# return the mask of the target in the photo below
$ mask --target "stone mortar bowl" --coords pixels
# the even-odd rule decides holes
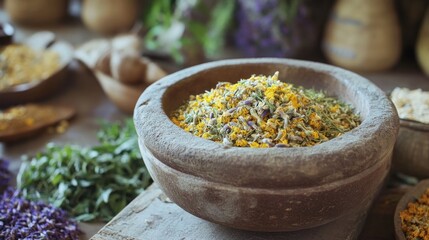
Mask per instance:
[[[298,230],[316,227],[341,218],[360,208],[363,212],[368,209],[377,192],[381,188],[390,168],[392,152],[399,126],[398,117],[393,105],[383,92],[367,80],[351,72],[324,64],[284,59],[263,58],[259,59],[226,60],[199,65],[172,74],[147,88],[137,103],[134,116],[141,152],[146,165],[154,180],[171,200],[184,209],[194,215],[213,222],[239,229],[273,232]],[[332,140],[312,147],[290,148],[267,148],[263,149],[230,147],[194,136],[175,125],[169,118],[170,114],[188,99],[190,95],[198,94],[215,87],[219,81],[235,82],[255,74],[270,75],[279,70],[281,80],[310,88],[320,89],[353,105],[363,120],[360,126]]]

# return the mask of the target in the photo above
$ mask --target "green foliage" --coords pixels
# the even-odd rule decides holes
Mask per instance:
[[[21,167],[17,179],[18,187],[22,192],[23,196],[31,200],[43,200],[67,211],[79,221],[103,220],[108,221],[122,209],[151,183],[151,179],[143,162],[138,148],[137,137],[132,120],[127,120],[123,126],[117,123],[103,123],[97,135],[101,144],[90,148],[85,148],[73,145],[58,146],[53,144],[48,144],[44,152],[39,153],[31,159],[24,162]]]
[[[193,1],[187,0],[152,0],[147,3],[143,16],[143,24],[147,30],[144,40],[146,46],[149,50],[160,51],[165,51],[171,55],[177,62],[182,63],[184,60],[182,53],[183,48],[194,48],[199,45],[203,50],[206,56],[211,56],[217,52],[223,45],[226,33],[232,19],[235,6],[235,1],[225,0],[220,0],[215,2],[204,0],[197,0]]]

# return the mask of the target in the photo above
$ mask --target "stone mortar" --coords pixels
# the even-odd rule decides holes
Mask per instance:
[[[257,231],[291,231],[310,228],[322,225],[344,216],[354,209],[361,208],[365,211],[381,187],[390,167],[392,151],[399,127],[399,120],[393,105],[383,92],[363,77],[339,68],[323,64],[304,61],[268,58],[217,61],[192,67],[172,74],[152,85],[142,94],[135,108],[134,119],[139,138],[141,153],[153,179],[174,202],[190,213],[207,220],[235,228]],[[194,136],[173,124],[169,118],[170,114],[188,99],[190,95],[202,93],[214,87],[220,81],[236,82],[253,74],[270,75],[279,70],[281,80],[309,88],[320,89],[351,104],[361,116],[363,121],[360,126],[334,139],[312,147],[290,148],[267,148],[263,149],[228,147],[218,143]]]

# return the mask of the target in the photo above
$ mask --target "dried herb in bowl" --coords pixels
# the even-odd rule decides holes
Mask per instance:
[[[137,137],[132,120],[128,120],[124,126],[120,124],[104,124],[98,134],[100,145],[89,148],[74,145],[58,146],[49,144],[44,152],[39,153],[30,160],[24,162],[17,177],[18,187],[27,199],[38,200],[43,200],[66,210],[79,221],[103,220],[108,221],[122,209],[151,183],[151,178],[142,160],[137,143]]]
[[[60,58],[58,54],[52,51],[47,50],[39,51],[35,50],[28,46],[22,45],[8,45],[0,50],[0,91],[22,84],[38,81],[45,79],[59,69],[60,65]]]
[[[429,209],[429,189],[425,189],[427,190],[414,202],[409,202],[407,208],[401,211],[399,215],[401,220],[401,228],[404,233],[407,240],[425,240],[429,239],[429,221],[428,217]]]
[[[9,131],[13,129],[19,130],[32,127],[37,124],[54,121],[56,118],[56,109],[52,107],[32,104],[28,104],[26,105],[21,105],[9,108],[4,111],[0,111],[0,133],[4,132]]]
[[[398,112],[398,114],[401,119],[405,119],[417,121],[425,124],[429,124],[429,91],[422,91],[421,89],[417,89],[411,90],[406,88],[402,88],[396,87],[392,92],[390,97],[396,108]]]
[[[321,92],[291,85],[278,80],[278,71],[272,76],[252,76],[248,79],[244,79],[235,84],[224,82],[217,83],[216,88],[199,95],[191,96],[188,102],[173,113],[171,120],[186,131],[200,137],[222,143],[226,145],[241,147],[295,147],[312,146],[332,139],[360,125],[360,117],[354,113],[350,106],[336,99],[327,96]]]

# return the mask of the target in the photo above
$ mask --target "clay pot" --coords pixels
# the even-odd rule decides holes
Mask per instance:
[[[12,21],[20,24],[29,25],[39,25],[52,24],[57,23],[63,19],[67,14],[68,5],[69,1],[67,0],[6,0],[4,4],[5,4],[5,9],[9,16]]]
[[[397,63],[401,54],[401,35],[399,23],[395,10],[393,0],[382,0],[378,1],[364,0],[338,0],[326,28],[324,39],[323,49],[328,60],[336,65],[350,69],[360,71],[379,71],[389,69]]]
[[[396,207],[394,215],[394,221],[395,239],[398,240],[406,240],[405,234],[402,230],[402,222],[400,216],[400,212],[406,209],[407,208],[409,203],[414,202],[422,196],[426,191],[429,187],[429,179],[426,179],[421,181],[416,185],[409,190],[402,196]]]
[[[293,60],[262,58],[261,59],[229,60],[207,63],[183,70],[170,75],[147,88],[138,101],[134,114],[135,125],[138,133],[141,152],[146,165],[154,180],[171,200],[187,211],[201,218],[230,227],[255,231],[291,231],[316,227],[341,218],[353,211],[360,211],[364,215],[381,186],[390,168],[392,152],[399,126],[398,116],[392,104],[383,92],[367,80],[350,72],[324,64]],[[291,148],[267,148],[263,149],[230,147],[195,136],[178,127],[169,119],[169,115],[193,94],[198,94],[215,87],[218,81],[237,81],[255,74],[272,74],[280,69],[280,79],[286,79],[297,85],[324,90],[328,93],[352,104],[361,115],[363,121],[361,125],[337,138],[313,147]]]
[[[32,102],[39,101],[47,98],[58,93],[64,86],[67,82],[67,77],[69,73],[69,66],[73,58],[74,49],[69,43],[61,41],[50,42],[49,48],[47,45],[43,46],[43,37],[48,35],[51,33],[39,32],[29,37],[25,43],[31,47],[37,49],[38,46],[43,49],[46,48],[57,53],[60,58],[60,64],[58,70],[48,77],[39,81],[35,81],[18,85],[4,90],[0,91],[0,107],[5,107]]]
[[[101,34],[112,35],[128,31],[135,23],[137,19],[139,10],[139,0],[84,0],[82,8],[82,19],[85,25],[90,29]]]
[[[416,53],[417,59],[421,67],[427,76],[429,76],[429,8],[427,8],[423,22],[421,27],[416,45]]]
[[[428,163],[429,155],[429,124],[422,123],[408,120],[401,120],[399,134],[395,145],[393,157],[393,163],[396,170],[408,175],[414,176],[418,178],[429,178],[429,161]]]

